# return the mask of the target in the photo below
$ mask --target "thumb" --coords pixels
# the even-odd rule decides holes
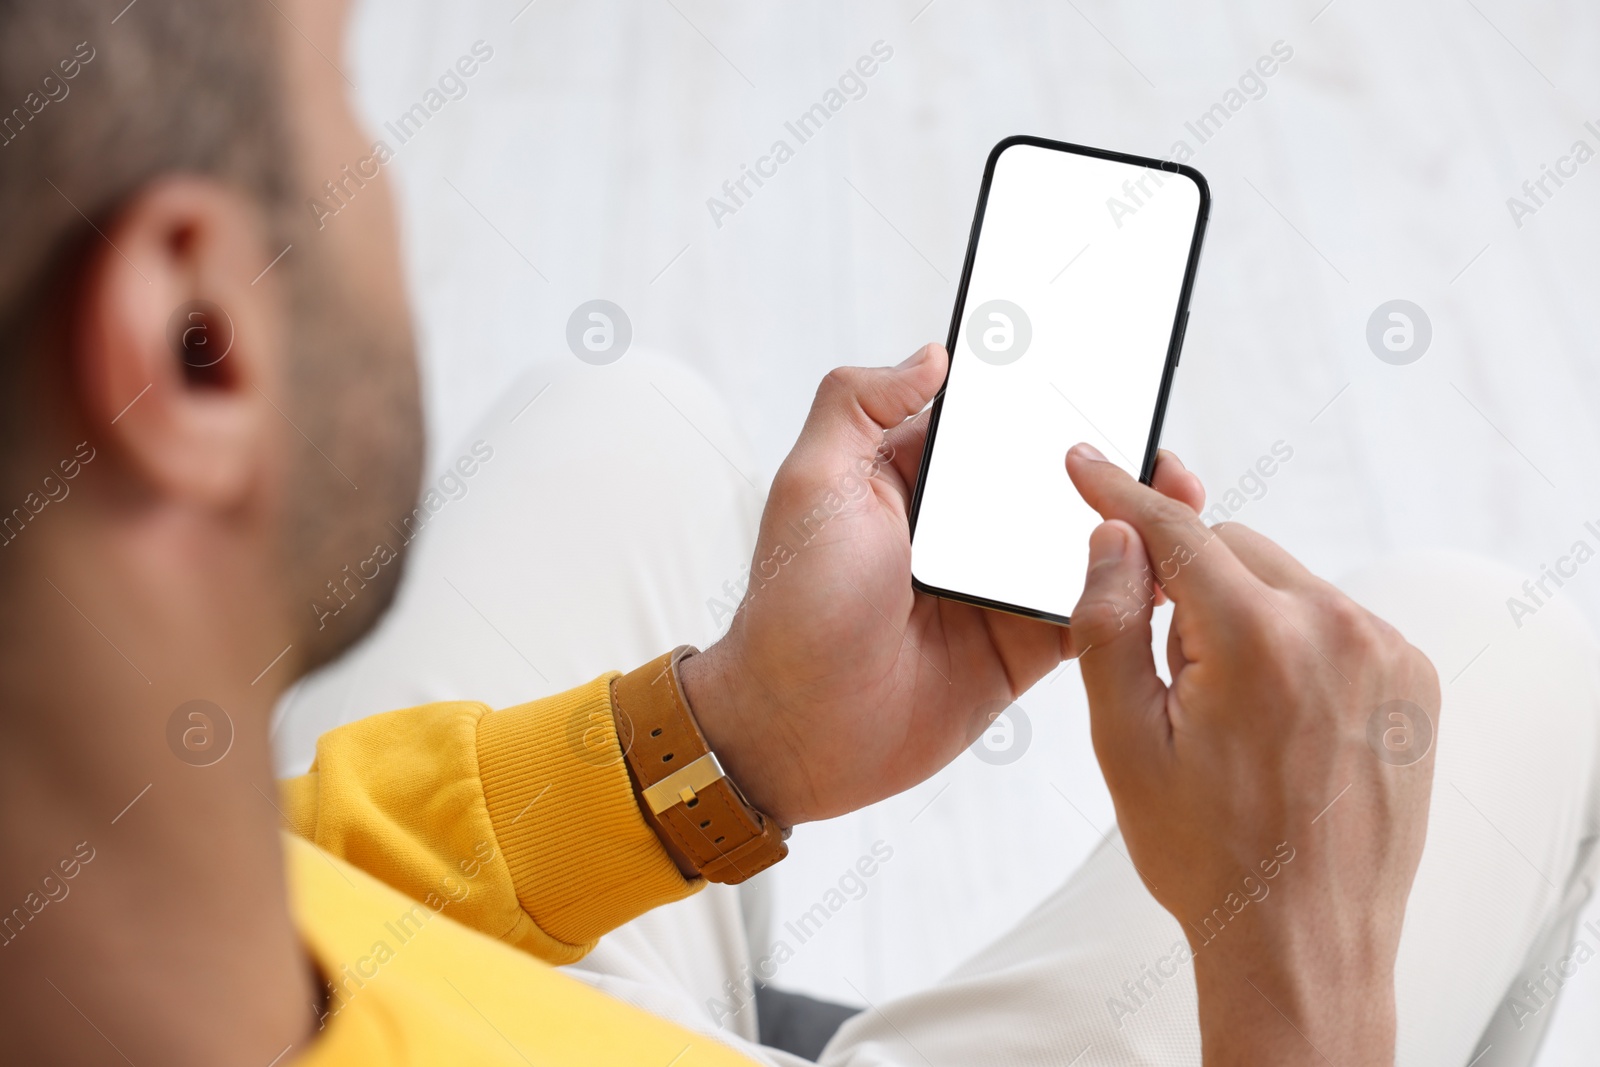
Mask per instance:
[[[858,433],[876,445],[884,431],[894,428],[926,406],[944,383],[947,359],[942,347],[930,343],[897,366],[880,368],[841,367],[830,372],[820,385],[807,422],[805,433],[830,435],[844,429]]]
[[[1123,768],[1132,773],[1149,766],[1143,755],[1154,740],[1165,736],[1165,686],[1157,674],[1152,649],[1150,620],[1155,601],[1154,585],[1141,539],[1128,523],[1112,519],[1092,532],[1085,589],[1071,616],[1070,626],[1088,699],[1095,750],[1110,784],[1115,782]]]

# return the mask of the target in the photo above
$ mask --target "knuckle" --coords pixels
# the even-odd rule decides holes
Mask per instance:
[[[1238,609],[1230,619],[1224,636],[1230,645],[1238,649],[1246,656],[1255,661],[1266,663],[1277,662],[1287,644],[1286,636],[1293,636],[1293,631],[1274,604],[1275,592],[1265,588],[1260,594],[1268,603],[1254,597],[1242,600]]]
[[[1379,641],[1379,636],[1370,614],[1343,594],[1329,587],[1315,595],[1314,603],[1321,629],[1333,640],[1343,646],[1375,646]]]
[[[864,372],[862,368],[850,367],[837,367],[827,372],[818,389],[818,399],[834,399],[856,395],[864,384]]]
[[[1245,642],[1261,650],[1260,662],[1270,670],[1281,670],[1292,676],[1300,674],[1305,668],[1307,660],[1316,655],[1315,648],[1309,647],[1304,635],[1283,613],[1277,611],[1255,612],[1241,628],[1241,637]]]
[[[1316,647],[1325,642],[1309,640],[1307,623],[1294,619],[1304,611],[1292,598],[1268,586],[1259,590],[1260,598],[1252,597],[1232,627],[1233,637],[1252,663],[1282,680],[1304,675],[1312,659],[1321,660]]]
[[[1388,655],[1397,664],[1405,663],[1409,658],[1410,652],[1415,651],[1401,633],[1385,619],[1366,612],[1367,625],[1373,639]]]
[[[1146,505],[1146,517],[1154,522],[1171,526],[1183,525],[1197,520],[1197,516],[1187,505],[1167,497],[1157,495],[1149,498]]]
[[[1405,652],[1410,682],[1421,696],[1437,722],[1442,710],[1442,691],[1436,666],[1428,656],[1414,646],[1406,643]]]
[[[1120,605],[1112,595],[1097,594],[1084,598],[1074,609],[1071,618],[1071,626],[1075,633],[1075,638],[1082,647],[1107,644],[1136,621],[1139,614],[1136,605]]]
[[[1337,658],[1390,686],[1397,682],[1408,691],[1416,669],[1412,659],[1415,651],[1395,628],[1330,586],[1319,599],[1319,630]]]

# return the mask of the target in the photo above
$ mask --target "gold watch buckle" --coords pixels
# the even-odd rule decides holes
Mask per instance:
[[[660,781],[642,790],[642,794],[652,813],[658,815],[679,803],[687,804],[695,799],[698,792],[725,778],[726,774],[713,752],[707,753],[679,769]]]

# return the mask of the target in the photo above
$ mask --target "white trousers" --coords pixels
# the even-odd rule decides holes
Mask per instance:
[[[736,587],[749,562],[762,497],[752,463],[731,418],[708,384],[680,364],[636,349],[616,365],[543,367],[519,383],[457,450],[464,456],[481,440],[493,457],[438,480],[396,607],[369,640],[286,695],[273,725],[281,773],[306,767],[321,732],[372,713],[433,700],[464,698],[505,706],[570,687],[609,669],[629,669],[679,643],[709,644],[719,626],[706,601]],[[1482,1067],[1529,1063],[1578,940],[1600,941],[1574,925],[1594,878],[1597,828],[1596,774],[1600,680],[1595,645],[1576,613],[1557,600],[1510,629],[1504,604],[1522,578],[1477,560],[1441,556],[1388,561],[1351,579],[1344,587],[1433,658],[1446,684],[1427,846],[1407,911],[1398,967],[1399,1063]],[[1199,1064],[1193,970],[1172,960],[1181,927],[1143,890],[1115,833],[1053,895],[980,954],[922,992],[870,1005],[842,1028],[821,1058],[827,1065]],[[754,1005],[729,1015],[714,1004],[749,1004],[750,945],[737,889],[714,887],[612,932],[572,973],[627,1001],[739,1046],[762,1062],[793,1066],[796,1057],[757,1045]]]

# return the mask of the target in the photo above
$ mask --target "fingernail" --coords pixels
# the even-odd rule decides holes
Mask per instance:
[[[1070,450],[1086,458],[1101,462],[1106,462],[1105,456],[1097,449],[1093,446],[1087,443],[1078,443]]]
[[[1105,523],[1095,529],[1091,535],[1089,547],[1089,568],[1094,569],[1120,561],[1126,553],[1128,542],[1127,532],[1120,526],[1110,523]]]
[[[930,352],[930,346],[924,346],[898,364],[896,369],[908,369],[918,365],[926,360]]]

